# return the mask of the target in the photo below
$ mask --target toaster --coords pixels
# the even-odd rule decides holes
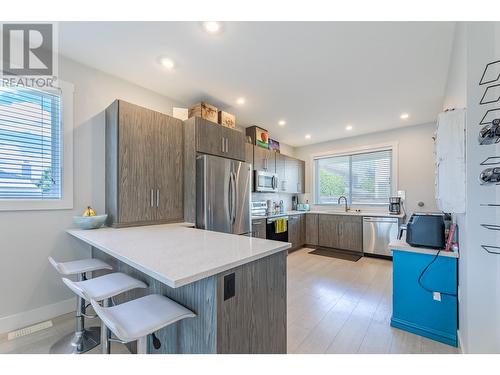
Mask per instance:
[[[424,247],[437,249],[441,249],[445,248],[446,239],[445,238],[445,219],[443,214],[439,213],[413,213],[406,226],[406,242],[410,245],[416,247]]]

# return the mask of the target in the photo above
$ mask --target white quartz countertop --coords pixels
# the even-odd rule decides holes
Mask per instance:
[[[66,232],[117,259],[173,288],[180,287],[270,255],[287,249],[291,247],[290,243],[262,239],[190,228],[187,223],[123,228],[104,228],[93,230],[70,229]]]
[[[436,255],[438,251],[437,249],[426,248],[416,247],[410,245],[404,241],[398,240],[394,240],[389,243],[389,247],[393,252],[394,250],[401,251],[419,253],[423,254],[432,255]],[[459,258],[458,252],[454,251],[449,251],[441,250],[438,256],[450,257],[455,258]]]
[[[396,215],[391,214],[385,211],[369,211],[365,210],[357,211],[353,210],[345,212],[344,210],[312,210],[308,211],[286,211],[285,213],[275,214],[264,216],[252,216],[252,219],[260,219],[270,217],[276,217],[289,215],[308,214],[306,213],[317,214],[340,215],[358,216],[373,217],[387,217],[402,218],[406,215],[403,213]]]

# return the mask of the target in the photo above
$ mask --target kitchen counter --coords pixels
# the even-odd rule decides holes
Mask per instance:
[[[73,229],[66,231],[71,235],[108,254],[173,288],[176,288],[230,269],[288,249],[291,245],[287,243],[190,228],[188,223],[134,227],[117,229],[111,228],[105,228],[94,230],[87,230]]]
[[[392,217],[402,219],[406,215],[403,213],[396,215],[390,214],[389,212],[381,211],[370,211],[362,210],[359,212],[353,210],[346,212],[342,210],[321,210],[299,211],[294,211],[286,211],[285,213],[268,215],[264,216],[252,216],[252,219],[258,219],[285,216],[305,214],[309,213],[314,214],[340,215],[356,216],[371,217]]]
[[[439,251],[436,249],[418,247],[415,247],[410,245],[404,241],[398,240],[394,240],[389,243],[389,248],[392,250],[416,253],[424,254],[429,255],[435,255]],[[454,251],[449,251],[441,250],[438,256],[455,258],[459,258],[458,252]]]
[[[70,229],[66,232],[92,246],[92,257],[103,260],[113,267],[113,272],[123,272],[143,281],[148,285],[147,289],[136,289],[114,297],[115,303],[123,303],[150,294],[162,294],[193,311],[197,317],[183,320],[155,332],[162,344],[159,349],[155,349],[149,337],[148,353],[233,354],[266,353],[273,354],[286,354],[287,304],[286,291],[287,275],[286,260],[289,243],[196,229],[187,223],[123,228],[105,228],[93,230]],[[110,271],[98,271],[93,273],[94,278]],[[135,347],[129,344],[129,349],[134,353]]]

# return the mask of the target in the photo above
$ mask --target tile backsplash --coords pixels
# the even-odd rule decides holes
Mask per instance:
[[[285,210],[287,210],[287,211],[292,209],[292,196],[296,194],[299,198],[299,202],[302,202],[301,197],[302,194],[279,193],[269,193],[253,192],[252,195],[252,201],[266,201],[269,199],[273,200],[275,202],[280,202],[280,200],[283,200],[285,206]]]

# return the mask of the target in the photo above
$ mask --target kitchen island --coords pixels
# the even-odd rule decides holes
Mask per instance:
[[[162,344],[158,351],[149,343],[149,353],[286,353],[286,250],[290,247],[289,243],[279,242],[196,229],[186,224],[169,224],[116,229],[106,228],[95,230],[68,230],[69,234],[92,246],[92,256],[104,260],[113,266],[114,270],[126,273],[147,283],[149,288],[125,293],[114,299],[117,304],[152,293],[162,294],[187,307],[197,314],[195,318],[183,320],[156,333]],[[134,352],[135,345],[131,343],[130,348]]]

